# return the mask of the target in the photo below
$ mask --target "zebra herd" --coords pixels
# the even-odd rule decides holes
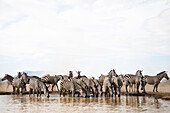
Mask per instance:
[[[41,90],[43,90],[45,95],[45,96],[49,97],[49,86],[47,87],[48,83],[52,85],[51,91],[53,92],[53,89],[55,85],[60,94],[60,96],[66,96],[64,95],[75,96],[88,97],[93,96],[91,97],[106,96],[112,96],[113,98],[113,95],[120,97],[121,93],[121,89],[124,84],[126,91],[127,94],[130,90],[134,91],[135,89],[138,94],[141,86],[141,91],[142,89],[144,94],[146,92],[145,89],[146,84],[154,85],[153,92],[156,90],[157,93],[158,91],[157,89],[160,82],[163,78],[169,79],[169,78],[166,71],[163,71],[157,74],[156,76],[142,75],[142,70],[137,70],[136,74],[132,74],[118,75],[115,70],[116,69],[111,69],[107,75],[105,75],[101,74],[99,78],[97,79],[93,77],[91,78],[86,77],[88,76],[83,75],[82,77],[81,72],[82,71],[77,71],[77,76],[73,77],[73,72],[71,71],[70,70],[68,75],[58,75],[52,76],[48,74],[41,77],[41,78],[37,76],[29,76],[24,71],[21,75],[21,72],[18,72],[18,74],[15,78],[7,74],[1,79],[2,81],[7,80],[8,82],[7,88],[10,85],[12,85],[14,94],[19,94],[20,88],[22,95],[26,90],[26,84],[29,84],[29,97],[33,91],[33,95],[37,94],[37,98],[40,94],[41,97]],[[128,89],[129,86],[129,91]]]

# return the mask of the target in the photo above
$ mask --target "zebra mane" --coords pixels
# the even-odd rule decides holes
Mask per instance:
[[[158,76],[166,72],[167,71],[163,71],[157,74]]]
[[[14,77],[8,74],[6,76],[13,78],[14,78]]]

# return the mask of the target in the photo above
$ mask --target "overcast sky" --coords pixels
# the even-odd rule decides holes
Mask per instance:
[[[29,70],[36,71],[43,71],[56,72],[56,74],[67,74],[70,70],[74,71],[81,70],[84,75],[98,77],[101,73],[106,74],[112,69],[114,68],[118,74],[125,74],[130,73],[134,74],[138,69],[143,70],[143,74],[149,74],[154,75],[162,71],[170,71],[170,4],[169,0],[0,0],[0,76],[4,76],[5,72],[14,76],[19,71]]]

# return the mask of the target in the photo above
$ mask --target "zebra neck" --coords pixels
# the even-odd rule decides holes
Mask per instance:
[[[159,75],[159,80],[161,81],[163,78],[164,77],[163,74],[161,75]]]
[[[9,76],[7,79],[8,81],[12,82],[14,78]]]

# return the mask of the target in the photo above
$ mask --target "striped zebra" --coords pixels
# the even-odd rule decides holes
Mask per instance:
[[[98,82],[100,81],[94,78],[93,81],[95,82],[97,89],[98,93],[97,96],[102,96],[102,85]]]
[[[44,95],[48,97],[49,99],[49,93],[48,88],[44,83],[39,80],[35,78],[30,78],[29,83],[29,89],[30,87],[29,92],[29,97],[31,94],[32,89],[33,91],[33,96],[35,96],[35,92],[37,92],[37,98],[39,95],[40,92],[40,98],[41,96],[41,91],[43,88],[44,94]]]
[[[59,81],[60,83],[60,97],[61,95],[65,96],[66,93],[71,94],[72,94],[73,98],[75,95],[75,93],[78,93],[78,96],[89,97],[89,92],[87,84],[82,80],[80,79],[72,78],[71,80],[67,79],[67,80],[64,79]]]
[[[13,79],[15,78],[8,74],[4,74],[6,75],[1,79],[2,81],[7,80],[7,84],[6,91],[8,89],[9,85],[13,85],[12,84]],[[14,89],[14,88],[13,87],[13,89]]]
[[[142,70],[138,70],[135,75],[131,74],[126,74],[125,76],[129,78],[127,80],[129,81],[126,81],[130,83],[128,84],[129,86],[133,86],[134,84],[135,89],[137,89],[137,93],[139,93],[139,87],[143,76],[142,75]],[[126,90],[127,88],[127,87],[126,85]],[[127,92],[127,90],[125,91]],[[135,86],[136,86],[137,87],[135,87]]]
[[[131,92],[129,91],[133,92],[134,91],[135,87],[135,85],[131,84],[130,83],[130,79],[129,81],[130,77],[127,75],[129,74],[127,74],[123,76],[123,84],[125,85],[126,93]],[[128,92],[128,88],[129,86],[129,90]],[[134,89],[133,88],[134,85]]]
[[[77,71],[75,72],[79,75],[78,76],[74,78],[78,79],[83,78],[88,78],[84,75],[79,74],[81,73],[81,71]]]
[[[87,86],[87,90],[88,88],[89,92],[92,92],[92,96],[95,97],[96,96],[97,98],[98,93],[98,89],[96,83],[94,82],[94,78],[83,78],[79,79],[82,80]]]
[[[146,84],[153,85],[154,85],[153,92],[154,92],[156,88],[156,92],[158,92],[158,86],[160,82],[163,78],[166,78],[168,81],[169,78],[166,71],[163,71],[159,73],[155,76],[145,75],[144,76],[142,80],[141,87],[142,85],[141,89],[143,89],[144,94],[145,92],[145,86]]]
[[[14,78],[12,82],[13,90],[14,94],[16,94],[16,89],[17,91],[17,93],[18,95],[21,87],[21,93],[23,94],[26,89],[26,85],[24,79],[20,78]]]
[[[53,93],[53,89],[55,85],[56,85],[58,92],[59,90],[58,85],[57,84],[59,80],[63,79],[63,76],[61,75],[50,76],[49,74],[46,75],[41,78],[41,81],[47,84],[52,84],[51,92],[52,91]]]
[[[18,72],[17,78],[20,78],[22,76],[21,72]]]
[[[112,89],[113,87],[115,92],[115,97],[117,94],[117,90],[118,92],[118,97],[120,97],[122,85],[123,85],[123,80],[122,82],[121,76],[120,76],[116,73],[115,69],[112,69],[108,74],[108,76],[112,85]]]

